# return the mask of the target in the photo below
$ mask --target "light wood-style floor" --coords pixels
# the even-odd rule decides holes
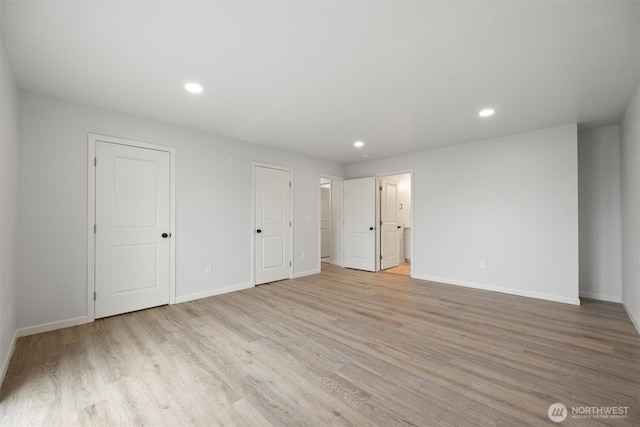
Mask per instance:
[[[629,418],[618,420],[580,420],[568,418],[561,425],[638,425],[640,390],[640,338],[620,305],[585,301],[581,307],[426,282],[395,274],[360,272],[323,264],[322,274],[285,281],[220,296],[103,319],[93,323],[19,339],[0,396],[0,426],[37,425],[279,425],[430,426],[439,425],[526,426],[555,425],[546,417],[549,404],[559,402],[571,406],[629,406]]]
[[[389,268],[383,271],[386,273],[400,274],[401,275],[410,276],[411,274],[411,265],[409,262],[403,261],[396,267]]]

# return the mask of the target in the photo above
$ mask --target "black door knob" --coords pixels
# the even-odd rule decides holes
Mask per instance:
[[[401,229],[401,226],[399,225],[398,224],[397,229]]]
[[[370,227],[369,230],[372,230],[370,231],[374,230],[374,227]]]
[[[161,235],[164,239],[165,238],[172,236],[170,235],[172,234],[164,233]]]
[[[261,233],[263,231],[261,229],[257,229],[256,231],[257,233]]]

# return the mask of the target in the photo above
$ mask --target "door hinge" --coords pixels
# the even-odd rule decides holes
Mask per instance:
[[[383,257],[381,253],[380,258],[380,260],[383,260]]]
[[[382,191],[383,187],[381,186],[379,186],[379,191]]]
[[[290,220],[289,224],[290,228],[292,226],[292,222]]]
[[[93,228],[94,230],[94,234],[98,233],[97,232],[97,226],[95,223]]]
[[[292,183],[290,180],[289,184],[289,188],[292,188]]]
[[[97,294],[95,291],[93,294],[93,300],[96,301]]]
[[[383,221],[381,219],[380,221],[380,225],[382,226],[383,225]]]
[[[97,157],[94,157],[94,167],[97,167]]]
[[[290,260],[289,266],[291,267],[292,266],[292,262]]]

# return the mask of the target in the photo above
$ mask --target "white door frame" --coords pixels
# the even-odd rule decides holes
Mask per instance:
[[[339,259],[334,259],[333,254],[334,252],[333,247],[336,243],[332,237],[332,254],[330,263],[341,267],[344,265],[343,260],[344,255],[343,250],[343,239],[340,239],[340,247],[336,249],[340,255]],[[318,254],[321,255],[321,234],[320,228],[321,212],[321,191],[318,189]],[[334,218],[333,214],[331,219],[332,235],[334,231],[334,227],[341,236],[343,236],[343,223],[344,217],[342,214],[342,218]],[[321,174],[320,173],[318,183],[321,178],[329,179],[333,181],[344,181],[346,178],[327,174]],[[318,263],[317,272],[321,272],[321,262],[320,260],[321,256],[318,256]],[[332,200],[334,190],[332,182],[331,187]],[[344,201],[341,208],[344,210]]]
[[[381,264],[380,261],[381,246],[380,231],[377,229],[381,228],[380,223],[380,214],[381,198],[379,188],[380,177],[406,174],[410,174],[411,190],[411,239],[411,252],[413,258],[415,239],[413,238],[414,232],[414,169],[407,169],[405,170],[376,174],[375,176],[376,187],[375,198],[375,212],[376,234],[375,253],[376,271],[380,271]],[[414,274],[414,263],[410,262],[410,274],[412,278]],[[404,234],[404,229],[402,231]]]
[[[256,206],[256,184],[255,186],[256,167],[261,167],[284,171],[289,173],[291,185],[289,193],[289,212],[292,224],[289,228],[290,263],[289,272],[289,279],[293,278],[294,263],[293,240],[294,235],[293,231],[295,224],[293,213],[293,198],[294,178],[293,169],[287,167],[254,161],[252,164],[252,191],[251,214],[251,228],[250,232],[252,237],[251,240],[251,285],[256,286]]]
[[[176,151],[174,147],[163,146],[155,144],[89,133],[88,138],[88,155],[87,159],[88,173],[88,198],[87,234],[88,238],[87,253],[87,317],[90,322],[95,321],[95,303],[94,299],[95,285],[95,236],[94,229],[96,217],[96,181],[95,170],[96,142],[100,141],[140,148],[169,152],[170,156],[170,232],[172,236],[170,240],[170,289],[169,304],[176,304],[176,253],[175,249],[176,223],[176,212],[175,157]]]

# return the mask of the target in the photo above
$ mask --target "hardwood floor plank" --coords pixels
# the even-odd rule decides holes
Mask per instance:
[[[398,274],[361,272],[324,264],[322,273],[177,305],[160,307],[99,320],[93,323],[19,339],[0,393],[0,426],[53,425],[253,426],[310,425],[370,426],[423,425],[549,425],[547,411],[550,403],[561,402],[569,408],[581,406],[629,406],[627,419],[566,419],[561,425],[640,425],[640,338],[620,305],[587,300],[580,307],[422,281]]]

